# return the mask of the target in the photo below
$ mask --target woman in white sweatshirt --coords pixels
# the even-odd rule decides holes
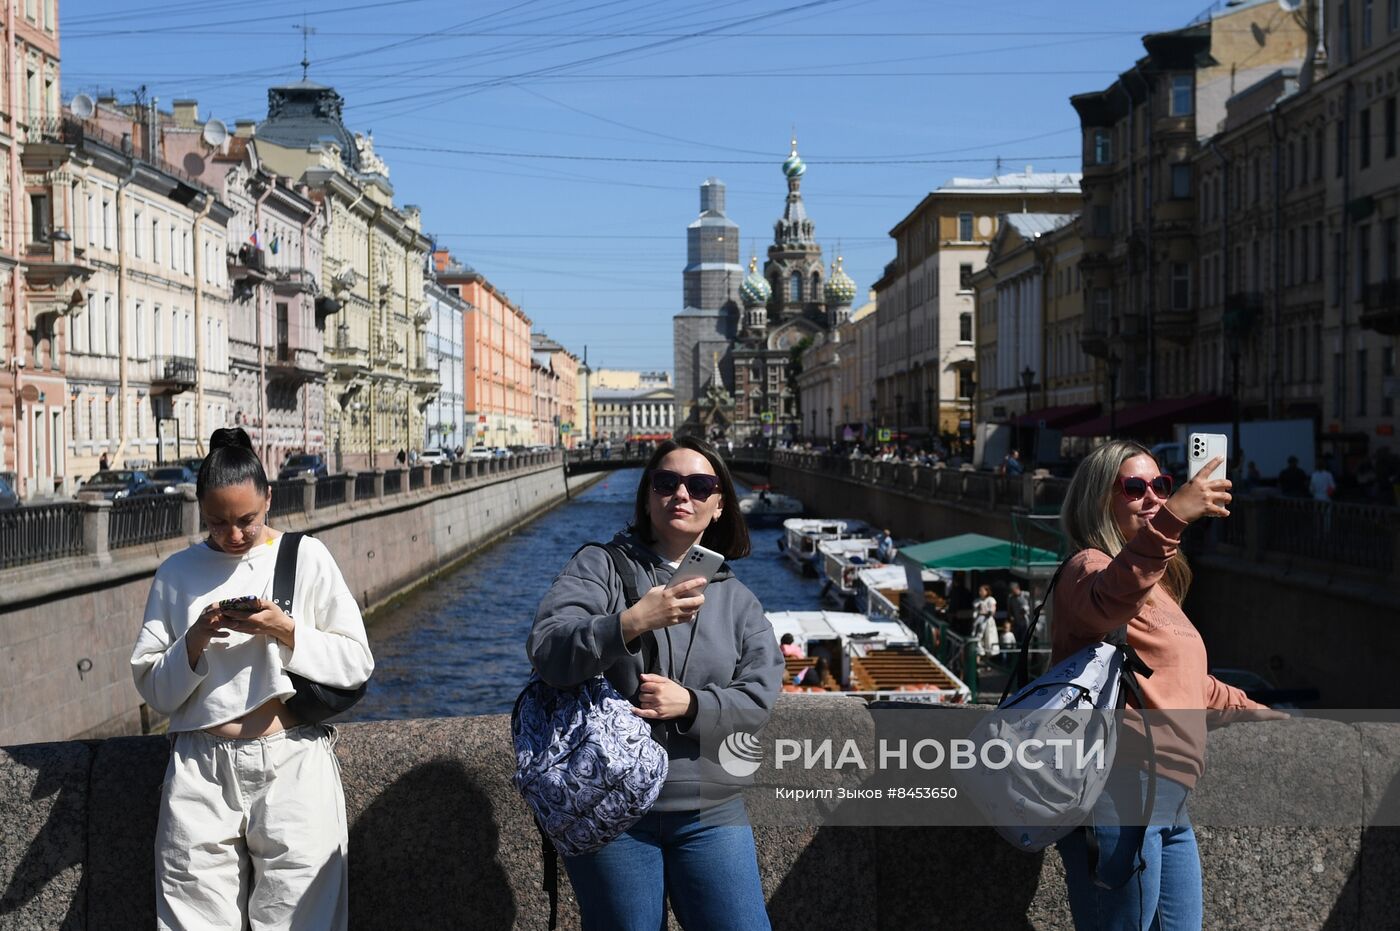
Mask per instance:
[[[209,538],[169,557],[156,572],[131,662],[137,689],[152,708],[169,716],[172,750],[163,788],[155,848],[159,929],[345,929],[347,925],[346,822],[332,727],[301,722],[285,703],[296,694],[289,672],[324,685],[353,688],[367,681],[373,667],[361,613],[331,555],[319,541],[303,537],[297,554],[294,595],[290,607],[272,601],[273,574],[283,534],[265,525],[271,494],[265,473],[242,429],[216,430],[198,476],[197,492]],[[242,610],[219,606],[223,599],[255,598]]]

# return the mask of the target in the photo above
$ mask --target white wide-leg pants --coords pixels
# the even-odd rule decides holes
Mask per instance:
[[[340,773],[334,753],[335,729],[322,725],[305,725],[257,739],[218,738],[203,732],[183,732],[175,736],[163,790],[155,847],[158,928],[165,931],[345,931],[348,917],[347,849],[348,835]]]

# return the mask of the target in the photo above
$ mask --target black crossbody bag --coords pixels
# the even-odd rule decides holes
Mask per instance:
[[[365,695],[367,682],[353,688],[343,688],[317,683],[295,673],[283,670],[291,680],[297,694],[284,703],[302,724],[315,724],[348,710]],[[273,601],[290,617],[292,610],[298,549],[304,533],[283,533],[274,573],[273,588]]]

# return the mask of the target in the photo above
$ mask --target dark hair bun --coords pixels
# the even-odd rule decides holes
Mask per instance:
[[[210,452],[223,448],[240,448],[252,451],[253,447],[248,434],[240,427],[216,429],[210,439],[209,446]]]

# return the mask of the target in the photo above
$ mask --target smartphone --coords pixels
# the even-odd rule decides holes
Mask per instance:
[[[666,587],[670,588],[692,579],[703,578],[708,582],[718,572],[724,561],[723,555],[694,543],[681,559]]]
[[[240,613],[251,613],[257,610],[259,598],[253,594],[220,600],[219,606],[222,611],[228,611]]]
[[[1187,452],[1188,457],[1187,480],[1191,479],[1211,460],[1218,456],[1222,457],[1222,461],[1206,478],[1210,480],[1227,478],[1228,437],[1222,434],[1193,433],[1189,435]]]

